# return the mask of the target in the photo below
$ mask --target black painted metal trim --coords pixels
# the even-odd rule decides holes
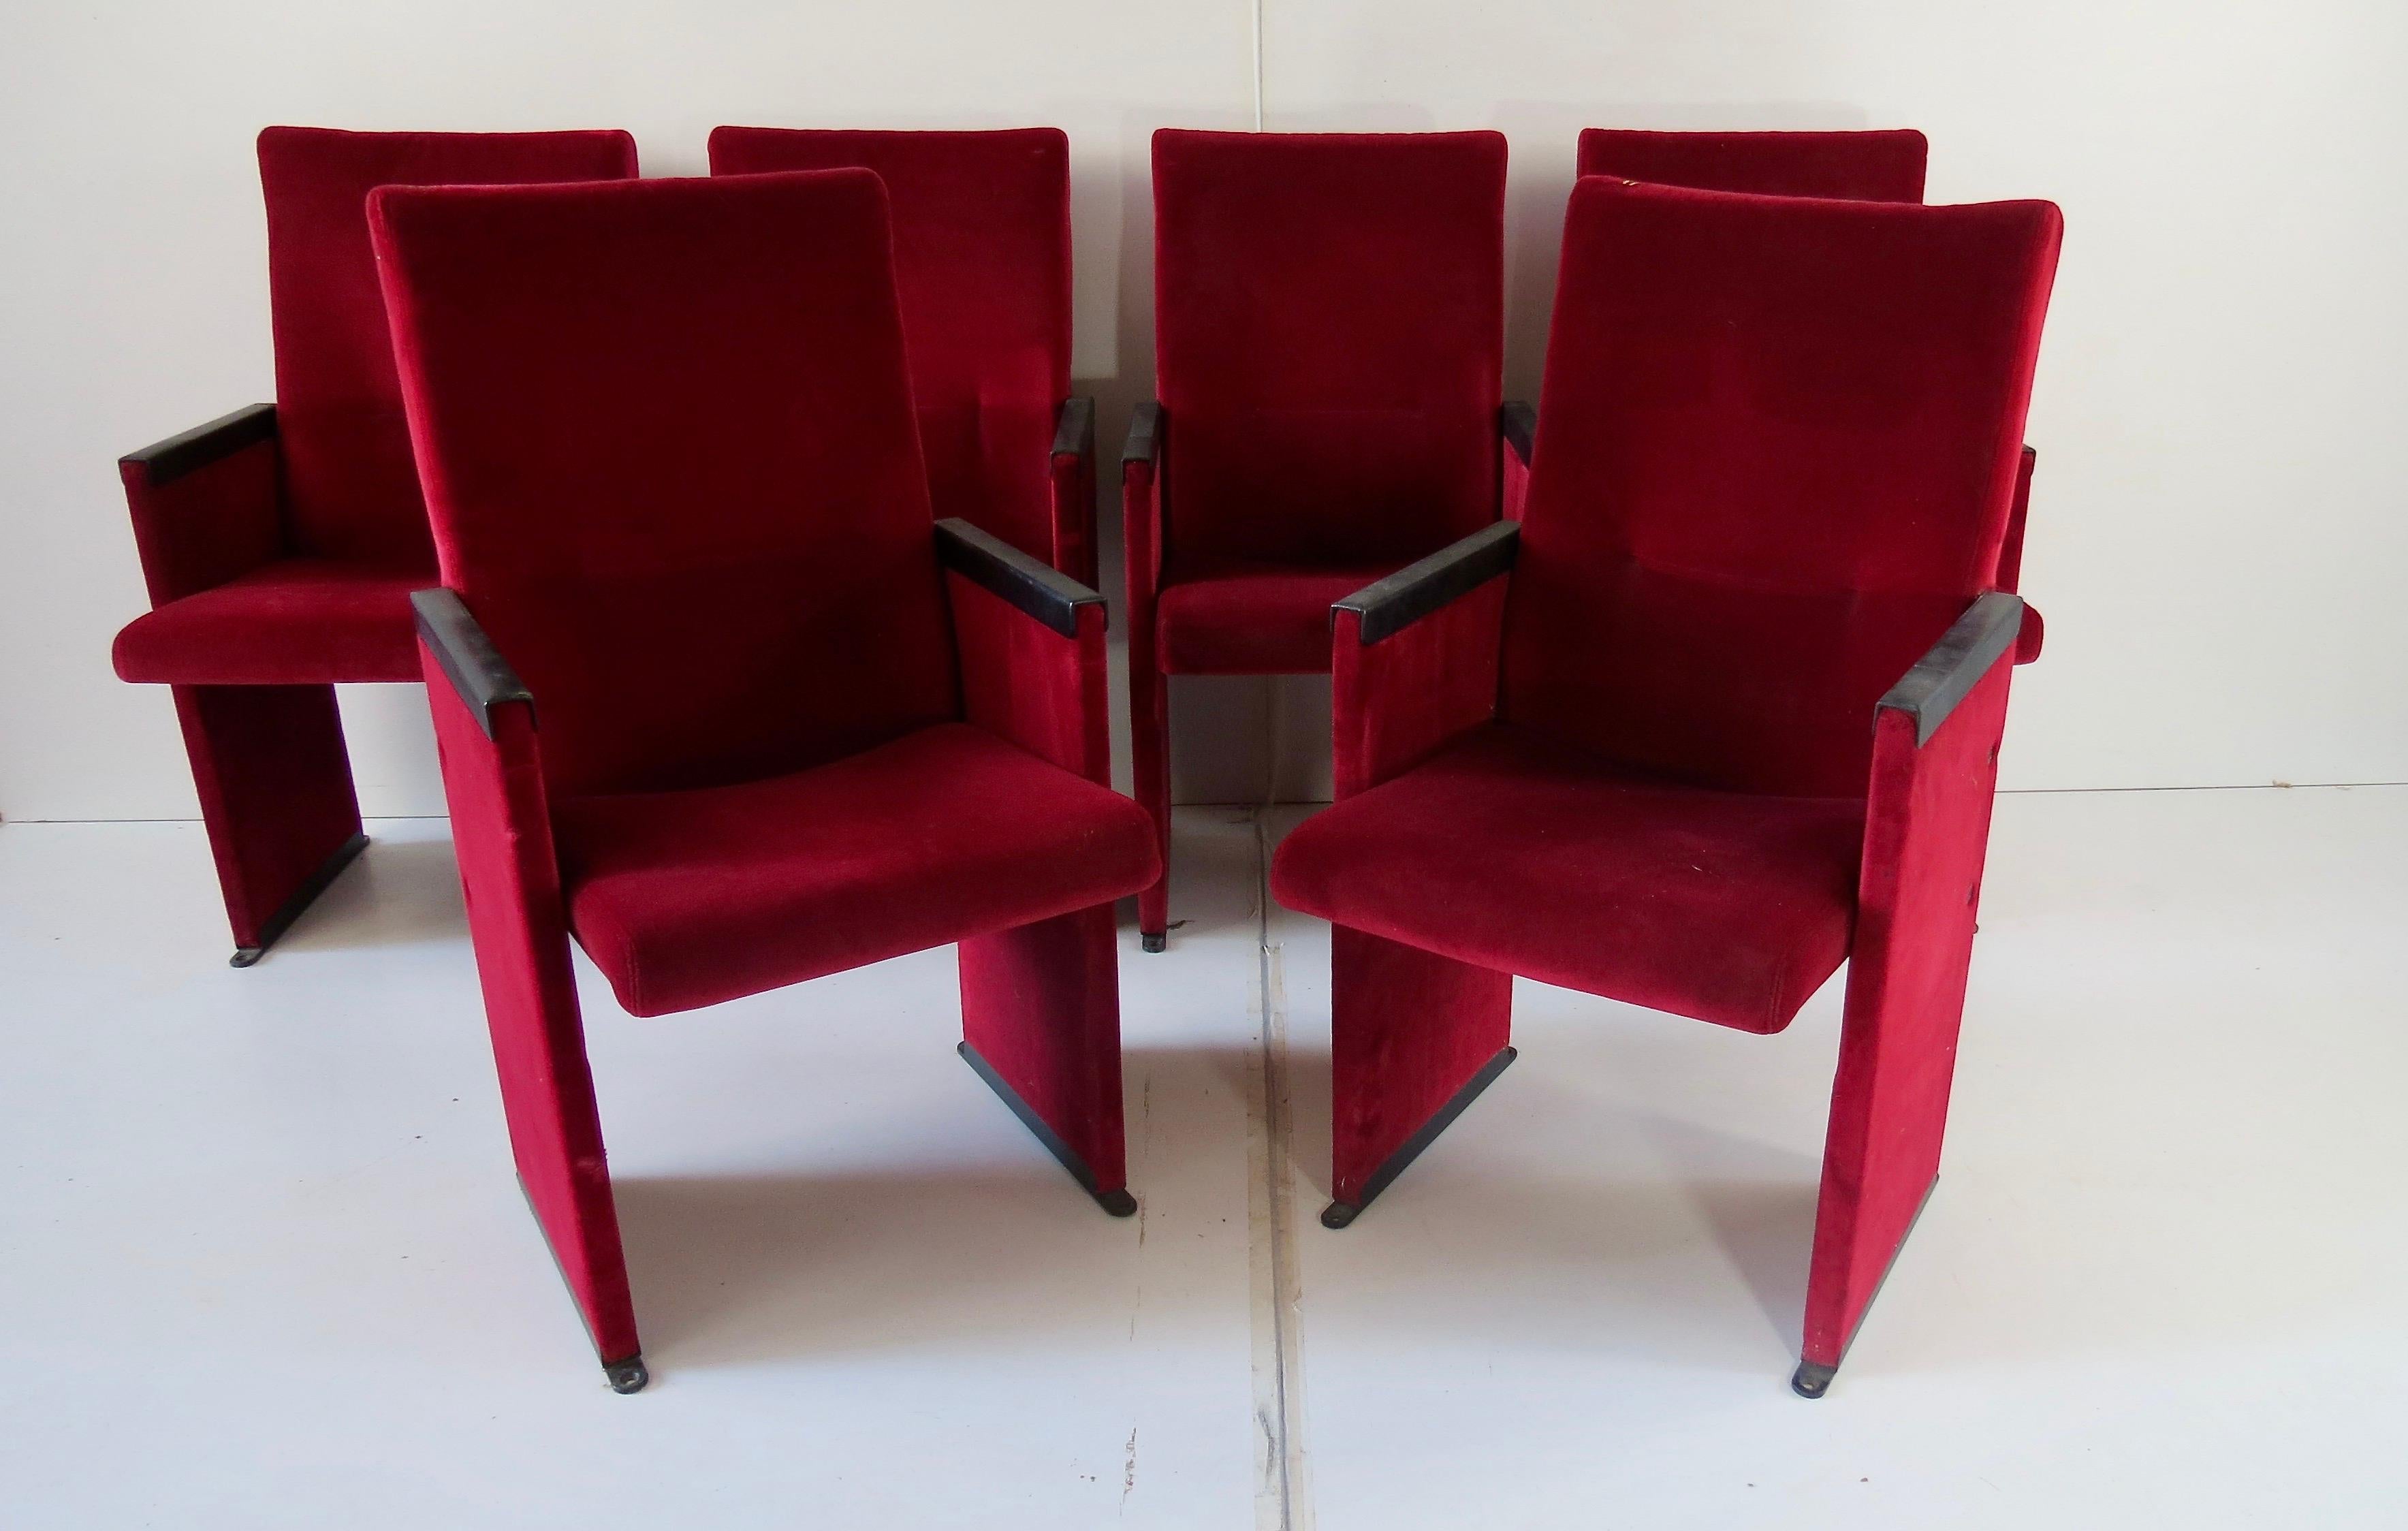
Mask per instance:
[[[1858,1314],[1856,1326],[1842,1346],[1840,1361],[1828,1364],[1801,1361],[1792,1379],[1792,1390],[1803,1397],[1818,1398],[1824,1395],[1840,1365],[1844,1361],[1856,1337],[1878,1298],[1905,1247],[1928,1206],[1937,1183],[1937,1176],[1928,1186],[1905,1231],[1900,1238],[1872,1293]]]
[[[1163,411],[1158,402],[1147,401],[1137,406],[1132,415],[1129,432],[1123,450],[1122,459],[1124,465],[1136,462],[1159,462]]]
[[[937,551],[940,565],[960,573],[1066,637],[1077,637],[1080,608],[1105,605],[1102,594],[967,522],[956,518],[937,522],[935,528]]]
[[[1128,1217],[1138,1209],[1134,1195],[1125,1188],[1108,1192],[1099,1191],[1093,1170],[968,1041],[957,1043],[957,1052],[981,1079],[988,1085],[1103,1209],[1114,1217]]]
[[[1471,1079],[1368,1178],[1355,1203],[1331,1202],[1320,1218],[1325,1226],[1335,1229],[1347,1227],[1389,1185],[1515,1060],[1518,1050],[1507,1045],[1484,1065]]]
[[[355,833],[325,859],[261,927],[257,945],[237,948],[229,960],[229,966],[241,969],[255,966],[262,957],[369,843],[366,833]]]
[[[2026,605],[2017,595],[1993,591],[1979,596],[1944,635],[1877,704],[1879,708],[1905,711],[1915,719],[1917,746],[1926,743],[2000,658],[2014,647]]]
[[[1499,424],[1503,439],[1525,467],[1531,463],[1537,420],[1535,408],[1526,401],[1509,401],[1500,408]]]
[[[440,587],[412,593],[411,601],[420,636],[426,641],[456,693],[471,708],[488,738],[494,737],[494,708],[510,703],[534,704],[532,694],[453,591]]]
[[[274,438],[278,431],[276,406],[265,403],[252,405],[120,457],[121,465],[142,465],[151,486],[160,486],[255,444]]]
[[[1354,611],[1360,620],[1360,641],[1366,645],[1381,641],[1512,567],[1518,549],[1519,522],[1499,521],[1333,604],[1332,623],[1339,610]]]
[[[1092,456],[1096,432],[1096,407],[1093,397],[1074,395],[1064,401],[1057,414],[1057,427],[1051,450],[1053,455]]]

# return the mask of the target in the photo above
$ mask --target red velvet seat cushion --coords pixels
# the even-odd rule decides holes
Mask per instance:
[[[1335,570],[1225,566],[1172,580],[1157,595],[1157,665],[1166,673],[1241,674],[1323,673],[1330,669],[1330,605],[1393,571],[1398,565],[1386,564]]]
[[[193,684],[312,684],[316,683],[421,680],[408,594],[439,583],[433,569],[393,569],[306,557],[274,561],[216,587],[168,603],[136,620],[120,633],[113,651],[117,674],[126,681]]]
[[[648,1016],[695,1009],[973,936],[992,933],[1125,896],[1153,880],[1159,869],[1150,820],[1133,802],[964,723],[931,726],[830,764],[765,780],[693,790],[591,796],[560,804],[553,816],[571,926],[628,1011]]]
[[[1753,1032],[1778,1032],[1846,957],[1852,934],[1864,808],[1861,801],[1732,793],[1676,785],[1630,774],[1537,730],[1505,724],[1487,726],[1419,767],[1328,808],[1289,834],[1277,854],[1271,887],[1284,906],[1476,965]]]

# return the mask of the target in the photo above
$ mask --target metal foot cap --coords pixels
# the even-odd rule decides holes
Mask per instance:
[[[1824,1396],[1836,1372],[1836,1366],[1801,1361],[1791,1381],[1792,1390],[1803,1398],[1819,1398]]]
[[[643,1389],[649,1381],[649,1371],[638,1354],[621,1361],[604,1363],[606,1378],[612,1392],[623,1395],[634,1394]]]
[[[265,952],[265,947],[240,947],[236,950],[229,960],[229,966],[239,969],[251,967],[261,960]]]
[[[1153,953],[1164,952],[1167,949],[1167,933],[1140,932],[1141,950],[1146,952]]]

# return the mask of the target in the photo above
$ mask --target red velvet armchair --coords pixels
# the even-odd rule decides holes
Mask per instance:
[[[1790,132],[1667,132],[1589,128],[1578,136],[1577,174],[1723,192],[1915,204],[1923,201],[1928,158],[1928,139],[1916,130]],[[2018,478],[1992,584],[1997,590],[2017,592],[2025,525],[2036,455],[2028,444],[2022,449]],[[2044,637],[2042,613],[2027,605],[2018,644],[2019,663],[2038,658]]]
[[[1529,449],[1527,408],[1502,404],[1504,138],[1499,134],[1275,135],[1162,130],[1154,136],[1158,402],[1139,407],[1123,457],[1134,772],[1138,798],[1154,820],[1166,872],[1138,901],[1143,948],[1163,951],[1168,928],[1169,807],[1168,675],[1321,673],[1330,669],[1329,603],[1516,509]]]
[[[923,445],[936,515],[968,521],[1088,585],[1096,579],[1093,399],[1068,395],[1072,314],[1068,157],[1067,135],[1053,127],[991,131],[800,130],[721,126],[710,137],[713,175],[861,167],[875,171],[886,185],[893,217],[896,270]]]
[[[643,1367],[570,967],[572,935],[634,1015],[678,1012],[948,942],[958,942],[966,1058],[1111,1213],[1135,1210],[1125,1185],[1113,902],[1154,880],[1156,860],[1145,815],[1109,788],[1101,596],[964,522],[933,522],[915,433],[881,182],[866,170],[593,186],[382,190],[369,210],[444,587],[415,595],[418,631],[506,1112],[520,1176],[616,1389],[643,1386]]]
[[[637,171],[634,140],[620,131],[516,134],[364,133],[271,126],[257,140],[266,212],[278,403],[250,407],[120,459],[151,609],[119,634],[113,659],[121,679],[171,686],[235,940],[234,966],[251,966],[366,844],[333,684],[419,680],[408,595],[432,581],[436,560],[413,464],[368,237],[365,202],[371,188],[388,183],[571,181],[633,178]]]
[[[1334,1201],[1323,1221],[1347,1224],[1507,1064],[1512,973],[1752,1032],[1776,1033],[1844,961],[1850,970],[1796,1389],[1820,1395],[1935,1179],[2022,602],[1996,585],[2060,218],[2046,203],[1928,207],[1715,193],[1590,178],[1571,194],[1527,512],[1349,597],[1334,609],[1337,805],[1294,830],[1277,852],[1271,888],[1283,904],[1333,922]]]

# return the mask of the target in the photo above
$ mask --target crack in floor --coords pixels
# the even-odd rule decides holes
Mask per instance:
[[[1282,946],[1271,939],[1268,873],[1272,840],[1265,808],[1250,814],[1255,845],[1256,989],[1249,1007],[1258,1025],[1259,1048],[1249,1080],[1249,1226],[1253,1293],[1254,1408],[1257,1429],[1256,1531],[1311,1531],[1313,1522],[1305,1452],[1300,1342],[1300,1282],[1297,1258],[1286,1015]]]

